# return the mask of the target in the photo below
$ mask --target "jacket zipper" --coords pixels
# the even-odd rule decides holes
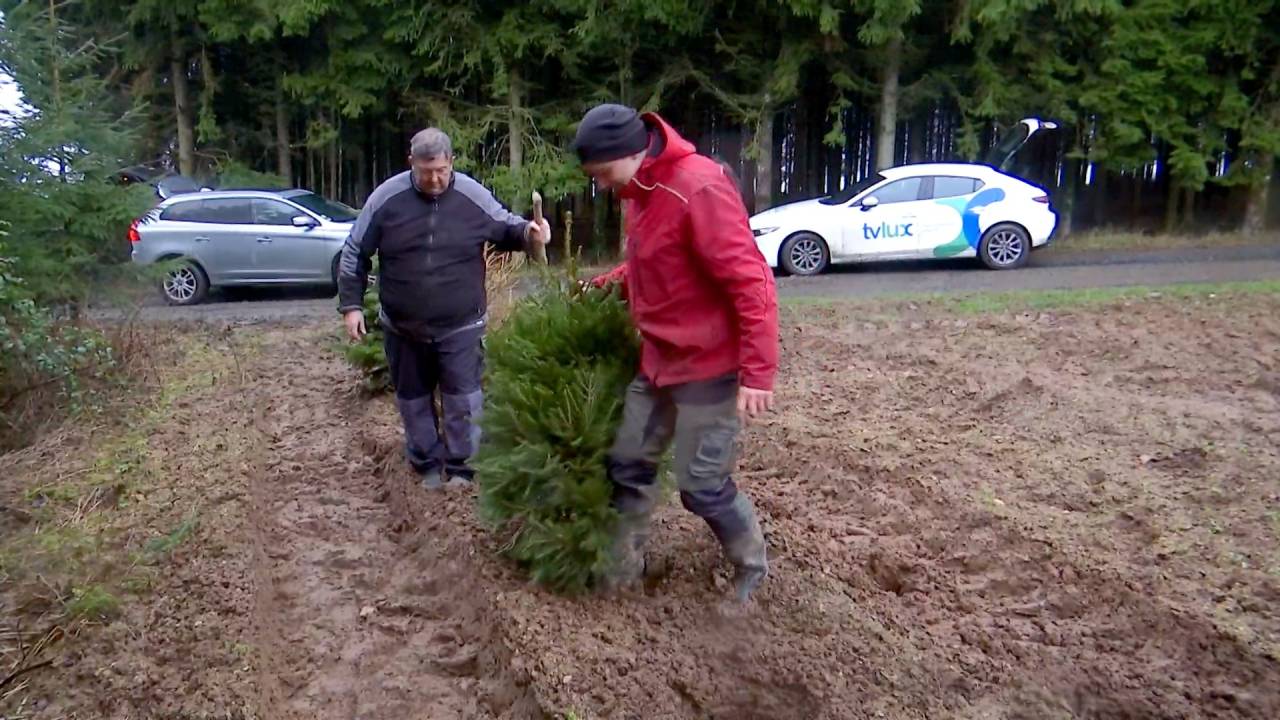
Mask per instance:
[[[431,269],[431,252],[433,248],[436,224],[436,219],[438,211],[438,198],[431,198],[431,206],[428,223],[428,240],[426,264],[427,268]]]

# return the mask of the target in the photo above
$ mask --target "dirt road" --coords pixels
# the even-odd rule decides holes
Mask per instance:
[[[843,267],[816,278],[779,277],[779,294],[785,298],[808,298],[871,297],[914,294],[1109,287],[1280,279],[1280,244],[1209,249],[1192,249],[1131,252],[1050,252],[1034,254],[1028,267],[1012,272],[992,272],[978,267],[971,261],[901,263]],[[240,290],[215,296],[208,304],[190,308],[166,307],[153,297],[137,310],[137,317],[150,320],[199,321],[213,323],[255,323],[278,320],[336,319],[335,299],[323,290]],[[100,317],[123,317],[118,311],[103,311]]]

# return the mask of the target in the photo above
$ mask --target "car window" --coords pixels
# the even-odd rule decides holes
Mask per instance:
[[[252,204],[256,223],[268,225],[291,225],[293,217],[304,214],[299,210],[281,201],[259,199],[255,199]]]
[[[249,199],[228,198],[202,199],[203,212],[206,218],[205,222],[224,224],[252,224],[253,220]]]
[[[345,204],[327,199],[310,192],[304,192],[288,196],[290,200],[334,222],[354,222],[358,216],[358,212]]]
[[[895,181],[876,190],[870,194],[878,199],[880,205],[912,201],[919,199],[919,192],[922,178],[916,177]]]
[[[870,187],[885,180],[884,176],[876,173],[856,183],[851,184],[842,190],[829,196],[820,199],[819,202],[824,205],[843,205],[849,202],[855,197]]]
[[[203,201],[189,201],[174,204],[164,209],[160,216],[161,220],[181,222],[212,222],[206,218],[203,209]]]
[[[973,178],[945,176],[938,176],[933,178],[933,189],[932,198],[937,199],[968,195],[977,191],[982,185],[981,181]]]

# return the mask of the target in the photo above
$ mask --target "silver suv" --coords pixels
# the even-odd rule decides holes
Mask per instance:
[[[163,278],[161,290],[166,301],[175,305],[191,305],[203,301],[211,287],[258,285],[336,285],[338,257],[358,213],[355,209],[305,190],[231,190],[183,193],[166,199],[129,227],[133,263],[144,265],[165,261],[179,261]]]

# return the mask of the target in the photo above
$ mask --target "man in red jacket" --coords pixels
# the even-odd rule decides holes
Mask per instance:
[[[577,130],[574,145],[584,169],[602,190],[615,189],[624,202],[627,243],[625,264],[594,281],[598,284],[620,282],[643,342],[639,374],[628,388],[623,420],[608,459],[614,505],[622,517],[615,543],[615,565],[605,584],[614,588],[634,583],[642,577],[650,514],[658,497],[657,467],[664,450],[675,440],[675,468],[683,507],[705,519],[735,568],[734,596],[743,603],[767,575],[766,545],[751,501],[738,491],[732,478],[741,424],[771,409],[778,358],[777,302],[773,275],[754,242],[739,190],[718,163],[704,156],[657,115],[607,103],[588,111]]]

